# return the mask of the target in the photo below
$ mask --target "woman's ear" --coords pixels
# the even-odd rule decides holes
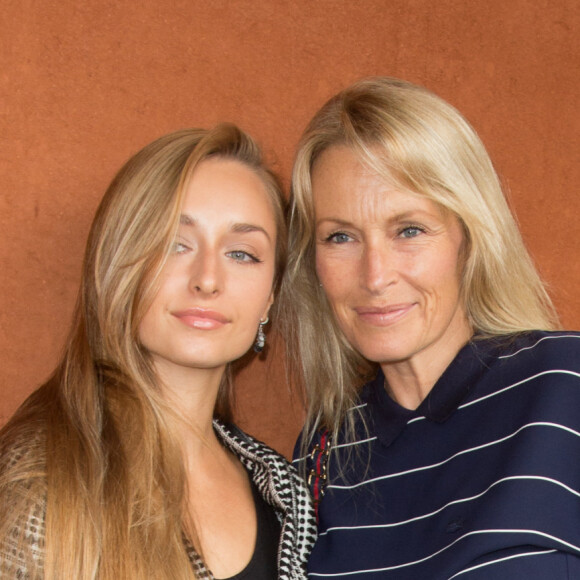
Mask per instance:
[[[273,289],[268,299],[267,305],[264,313],[262,317],[261,316],[261,321],[265,321],[268,317],[269,313],[269,311],[274,301],[274,292]]]

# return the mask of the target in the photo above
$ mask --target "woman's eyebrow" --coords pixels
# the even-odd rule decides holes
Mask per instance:
[[[432,212],[419,208],[417,209],[405,210],[389,215],[387,219],[388,222],[411,221],[418,219],[433,216]],[[352,225],[351,221],[336,217],[326,216],[316,221],[317,226],[327,222],[342,227],[347,227]]]
[[[249,223],[234,223],[230,228],[231,231],[237,233],[247,233],[260,232],[264,234],[267,238],[267,239],[271,241],[270,235],[268,233],[264,228],[258,225]]]
[[[229,230],[234,233],[249,233],[260,232],[264,234],[269,241],[272,241],[270,236],[267,231],[263,227],[256,224],[247,223],[243,222],[235,223],[230,225]],[[187,214],[181,214],[179,222],[181,226],[182,225],[190,227],[191,226],[195,226],[197,222],[193,217]]]
[[[330,217],[325,217],[320,219],[315,222],[317,226],[323,223],[327,222],[338,225],[339,226],[343,226],[345,227],[351,225],[350,221],[339,218],[334,218],[336,217],[328,216]]]
[[[191,226],[195,225],[195,219],[190,216],[186,214],[182,214],[180,215],[180,219],[179,221],[180,225]]]

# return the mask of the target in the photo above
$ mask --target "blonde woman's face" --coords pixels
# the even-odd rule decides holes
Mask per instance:
[[[175,373],[188,369],[222,369],[228,363],[242,356],[254,342],[260,320],[266,318],[273,299],[272,288],[275,269],[276,224],[269,196],[261,179],[249,168],[238,161],[214,158],[200,163],[186,189],[178,234],[172,253],[162,273],[159,291],[139,327],[141,344],[150,352],[157,371],[167,380]]]
[[[366,169],[347,147],[335,146],[324,152],[315,164],[312,179],[316,224],[316,266],[318,275],[341,329],[353,347],[369,360],[380,363],[385,371],[389,365],[428,365],[435,360],[452,359],[471,334],[460,296],[462,229],[457,219],[423,196],[396,188]]]

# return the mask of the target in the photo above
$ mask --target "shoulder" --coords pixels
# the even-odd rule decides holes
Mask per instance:
[[[556,350],[560,348],[573,349],[580,353],[580,332],[574,331],[546,331],[536,330],[534,331],[524,332],[513,335],[505,342],[505,348],[510,351],[517,352],[524,349],[529,350],[535,349]]]
[[[576,410],[580,404],[580,334],[575,332],[557,332],[533,331],[510,336],[474,341],[474,351],[480,362],[468,395],[459,408],[466,411],[462,415],[469,416],[468,410],[478,410],[480,418],[487,409],[502,425],[513,425],[515,420],[527,424],[549,423],[566,425],[570,429],[577,430],[580,426],[580,419]]]
[[[45,434],[43,430],[37,430],[33,433],[25,431],[17,432],[3,429],[0,445],[1,450],[0,475],[0,576],[19,578],[36,577],[32,572],[42,570],[45,532],[46,498]]]
[[[5,491],[15,485],[30,487],[46,481],[46,450],[47,436],[45,423],[40,421],[17,421],[11,420],[0,431],[0,491],[4,495]]]
[[[12,489],[15,493],[20,489],[46,488],[46,430],[44,425],[26,423],[13,425],[9,422],[0,432],[0,493],[4,498]]]
[[[14,469],[27,464],[32,461],[45,460],[46,433],[45,429],[31,426],[24,426],[24,428],[12,428],[9,424],[8,427],[0,432],[0,468],[3,472],[8,469]]]
[[[14,493],[0,499],[1,504],[7,502],[11,507],[11,514],[2,514],[3,520],[0,530],[0,578],[4,572],[10,577],[25,578],[34,570],[42,570],[44,558],[46,505],[46,495],[43,490],[20,487],[15,495]],[[4,513],[4,505],[1,509]]]
[[[39,476],[45,476],[45,469],[47,452],[48,428],[47,421],[51,411],[38,401],[44,397],[44,386],[32,393],[26,401],[21,405],[10,419],[0,430],[0,473],[4,483],[9,475],[17,473],[20,480],[27,479],[24,474]]]
[[[538,372],[551,369],[566,369],[576,372],[580,372],[580,332],[563,332],[534,331],[520,334],[504,339],[498,338],[494,340],[498,346],[497,353],[497,360],[504,365],[522,366]]]

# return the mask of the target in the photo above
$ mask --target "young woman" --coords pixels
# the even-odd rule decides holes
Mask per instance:
[[[223,124],[210,131],[184,130],[162,137],[135,155],[119,172],[101,202],[89,236],[78,302],[66,353],[51,379],[30,396],[0,433],[0,577],[5,578],[85,579],[302,578],[314,533],[308,493],[284,458],[231,425],[232,364],[254,344],[259,351],[264,346],[264,331],[285,261],[284,202],[275,179],[264,166],[256,144],[235,126]]]
[[[319,500],[319,537],[308,566],[310,578],[417,580],[561,580],[580,577],[580,336],[559,330],[554,309],[522,241],[485,148],[469,124],[454,108],[427,90],[394,78],[363,79],[334,97],[314,116],[301,141],[294,170],[287,291],[295,311],[295,329],[310,401],[309,415],[297,464],[307,471]]]

